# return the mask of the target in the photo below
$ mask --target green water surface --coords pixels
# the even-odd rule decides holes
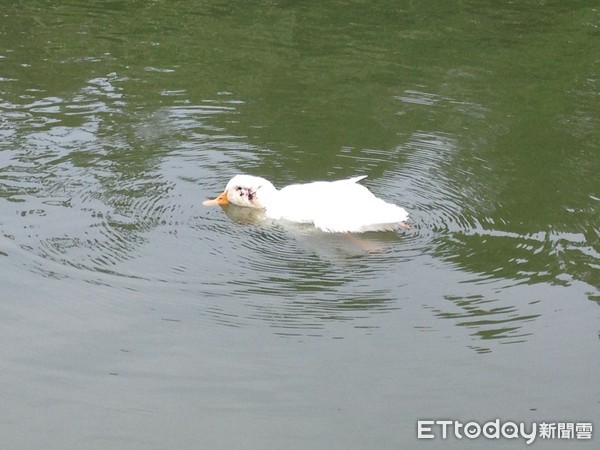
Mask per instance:
[[[81,1],[5,1],[0,14],[0,341],[0,443],[11,449],[252,448],[503,448],[528,447],[523,440],[417,440],[416,421],[422,419],[592,422],[599,426],[600,165],[600,10],[596,1],[243,1]],[[254,222],[242,212],[203,208],[200,201],[219,193],[234,174],[243,172],[263,176],[276,185],[368,175],[364,183],[377,195],[408,209],[413,227],[405,233],[369,234],[358,239]],[[537,441],[539,448],[592,448],[593,442],[574,439]]]

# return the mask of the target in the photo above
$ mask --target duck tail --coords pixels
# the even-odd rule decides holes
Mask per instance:
[[[362,176],[358,176],[350,178],[343,181],[346,181],[350,183],[356,183],[368,177],[367,175],[360,175]]]

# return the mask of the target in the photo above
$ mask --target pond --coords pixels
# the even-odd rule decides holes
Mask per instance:
[[[313,448],[346,449],[528,447],[524,439],[442,439],[418,440],[418,420],[546,422],[599,424],[600,304],[600,11],[593,1],[341,1],[316,3],[299,1],[53,2],[11,2],[0,16],[0,367],[0,438],[7,449]],[[276,186],[368,175],[361,183],[381,198],[404,207],[410,213],[411,229],[349,236],[278,223],[256,222],[244,209],[203,207],[238,172],[266,177]],[[535,441],[544,448],[591,448],[592,443],[579,435]]]

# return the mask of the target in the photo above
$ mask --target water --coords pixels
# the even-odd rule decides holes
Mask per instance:
[[[10,3],[0,17],[0,296],[1,376],[0,437],[4,448],[408,448],[416,446],[416,421],[426,419],[598,422],[599,410],[600,190],[598,32],[600,14],[594,2],[342,2],[314,5],[303,2],[126,2],[77,2],[53,5],[35,1]],[[200,202],[219,193],[229,178],[239,171],[264,176],[280,187],[290,183],[367,174],[364,184],[381,197],[406,207],[414,226],[409,232],[366,234],[357,239],[255,221],[243,211],[204,208]],[[425,443],[440,448],[481,448],[488,441],[436,440]],[[591,448],[593,441],[538,441],[543,448]],[[494,442],[497,448],[527,447],[522,440]]]

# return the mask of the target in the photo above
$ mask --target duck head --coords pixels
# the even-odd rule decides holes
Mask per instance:
[[[268,180],[263,178],[249,175],[235,175],[227,184],[223,193],[211,200],[205,200],[202,204],[206,206],[217,205],[222,206],[232,204],[237,206],[261,209],[265,209],[268,203],[278,191]]]

